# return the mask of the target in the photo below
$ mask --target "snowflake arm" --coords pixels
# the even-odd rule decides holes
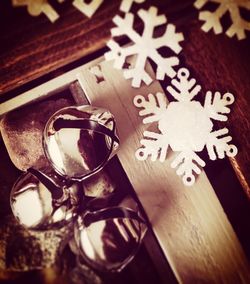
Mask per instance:
[[[230,157],[232,157],[236,155],[238,151],[236,146],[232,144],[227,144],[232,140],[232,136],[227,136],[220,138],[218,137],[226,135],[229,132],[227,128],[224,128],[217,131],[210,133],[208,140],[206,145],[210,160],[214,160],[217,158],[216,155],[217,152],[218,158],[223,159],[225,156],[225,154]]]
[[[122,0],[120,7],[120,10],[126,13],[129,12],[132,6],[133,2],[140,3],[142,3],[146,1],[144,0]]]
[[[157,15],[158,10],[157,8],[152,6],[153,7],[150,7],[148,11],[141,9],[138,11],[138,15],[142,20],[145,24],[145,27],[143,31],[143,35],[142,38],[151,40],[154,29],[156,27],[166,23],[167,21],[167,19],[165,15]]]
[[[124,18],[122,18],[119,16],[118,15],[113,18],[113,22],[115,23],[117,27],[112,28],[111,31],[112,36],[117,36],[126,35],[134,42],[140,39],[140,37],[136,31],[134,30],[133,29],[134,15],[131,13],[126,13]]]
[[[197,166],[203,167],[205,166],[205,162],[194,152],[190,150],[188,151],[184,151],[179,154],[171,164],[172,169],[173,168],[177,168],[176,172],[179,176],[183,175],[182,180],[183,178],[183,183],[188,186],[189,186],[193,185],[195,181],[195,177],[193,173],[194,171],[196,174],[200,174],[201,172],[200,168]]]
[[[14,6],[27,6],[28,13],[32,16],[38,16],[42,13],[44,13],[48,18],[51,22],[55,22],[59,17],[59,15],[58,14],[48,2],[47,0],[42,1],[26,0],[12,0],[13,7]]]
[[[181,33],[176,33],[175,26],[171,24],[168,24],[165,33],[162,37],[154,39],[154,42],[155,50],[153,51],[151,56],[157,64],[156,78],[159,80],[163,80],[165,76],[166,75],[171,78],[175,76],[176,74],[175,69],[174,71],[173,67],[179,64],[179,59],[175,56],[167,58],[162,58],[160,54],[157,52],[157,48],[164,46],[165,42],[168,42],[168,47],[173,50],[176,54],[179,54],[181,50],[180,42],[184,40],[183,34]]]
[[[250,5],[249,1],[243,0],[198,0],[193,4],[197,9],[201,9],[207,2],[214,2],[220,5],[218,7],[214,12],[207,11],[203,11],[199,13],[199,19],[205,22],[204,23],[201,29],[207,32],[212,29],[213,29],[216,35],[222,33],[223,29],[221,22],[223,16],[228,12],[229,12],[232,24],[226,32],[229,37],[236,35],[239,40],[243,40],[246,36],[245,31],[246,30],[250,31],[250,22],[246,21],[247,20],[242,19],[240,12],[240,8],[244,8],[250,10]]]
[[[103,2],[103,0],[93,0],[88,3],[84,3],[87,1],[81,0],[74,0],[72,4],[76,8],[86,16],[90,18],[90,17],[94,16],[93,15]]]
[[[146,160],[150,155],[151,157],[151,161],[156,161],[158,158],[160,162],[164,162],[166,158],[168,148],[168,144],[165,136],[161,134],[155,133],[156,132],[145,131],[144,134],[144,139],[141,140],[141,145],[144,146],[140,148],[136,151],[135,155],[138,160],[142,161]]]
[[[157,65],[156,78],[159,80],[163,80],[166,74],[170,78],[174,77],[176,73],[173,67],[179,64],[179,59],[175,56],[167,58],[162,58],[157,49],[163,46],[167,46],[169,48],[177,54],[179,54],[182,49],[180,43],[180,42],[184,40],[184,37],[182,33],[177,33],[174,24],[168,24],[165,31],[164,36],[156,38],[152,38],[153,33],[154,31],[154,27],[159,26],[166,23],[167,19],[165,15],[157,15],[158,10],[154,7],[150,7],[148,11],[141,9],[138,14],[145,24],[145,28],[143,32],[143,37],[148,43],[152,42],[152,47],[149,49],[147,57],[151,58]]]
[[[202,8],[208,1],[209,3],[209,0],[197,0],[194,4],[194,6],[198,9]]]
[[[168,44],[168,47],[173,50],[176,54],[179,54],[181,52],[182,48],[180,44],[180,42],[184,40],[184,37],[182,33],[177,33],[176,30],[175,26],[172,24],[168,24],[165,31],[164,35],[162,37],[156,38],[153,39],[154,45],[156,49],[159,48],[164,45],[167,40]]]
[[[208,114],[210,118],[220,121],[227,121],[227,116],[223,114],[227,114],[230,113],[230,109],[227,106],[232,104],[234,101],[234,96],[230,93],[225,93],[221,98],[221,94],[219,92],[215,92],[215,94],[213,100],[212,99],[212,92],[208,91],[206,94],[205,102],[204,107]]]
[[[226,33],[229,37],[233,37],[235,34],[239,40],[246,38],[245,30],[246,30],[250,31],[250,22],[248,22],[241,18],[240,12],[238,7],[230,7],[229,10],[231,17],[232,21],[232,25],[230,27],[226,32]],[[250,10],[250,3],[244,2],[246,3],[240,3],[240,4],[242,7],[247,9]]]
[[[136,44],[131,45],[127,47],[122,47],[112,39],[106,44],[111,50],[105,54],[105,60],[114,60],[114,68],[118,69],[122,69],[127,57],[133,55],[137,54],[138,50]],[[131,69],[124,70],[124,76],[127,80],[132,78],[132,86],[139,87],[142,81],[148,86],[152,81],[152,79],[146,71],[144,70],[147,56],[143,50],[138,55],[135,67]],[[114,16],[113,22],[118,26],[111,30],[112,36],[116,36],[127,35],[132,40],[130,41],[136,42],[140,41],[140,36],[133,29],[134,15],[130,13],[127,13],[124,19],[119,16]]]
[[[131,69],[128,69],[124,71],[124,75],[125,79],[132,79],[132,86],[134,87],[138,87],[142,84],[140,83],[143,82],[147,85],[148,85],[153,81],[150,75],[145,71],[145,68],[147,56],[142,50],[142,52],[138,54],[136,62],[135,67]]]
[[[160,61],[159,62],[156,73],[156,78],[159,80],[163,80],[165,76],[166,75],[171,78],[173,78],[176,74],[176,73],[173,67],[178,65],[179,63],[179,59],[175,56],[167,58],[166,58],[159,60],[156,61]],[[155,59],[157,59],[158,56],[159,58],[159,53],[156,57],[155,55]]]
[[[196,80],[193,78],[189,79],[190,74],[188,70],[186,68],[182,68],[178,70],[177,77],[180,80],[174,79],[171,82],[172,86],[167,86],[167,90],[178,102],[190,101],[194,98],[193,97],[197,95],[201,89],[201,85],[196,85]],[[175,88],[171,87],[174,86]]]
[[[199,13],[199,19],[205,22],[201,27],[203,31],[207,32],[212,29],[214,30],[215,34],[219,34],[222,33],[223,29],[221,23],[220,24],[221,17],[225,14],[227,10],[225,6],[224,5],[220,5],[218,9],[214,12],[204,11]]]
[[[165,95],[162,93],[158,92],[154,97],[153,93],[148,95],[148,100],[147,100],[141,95],[137,95],[134,99],[134,105],[139,108],[143,108],[139,113],[140,116],[148,116],[143,119],[143,123],[145,124],[154,122],[160,120],[162,116],[165,112],[167,108],[167,101]]]
[[[114,68],[118,69],[122,69],[125,60],[129,53],[132,53],[132,50],[122,48],[120,45],[113,40],[111,39],[107,44],[107,45],[112,51],[105,53],[105,59],[108,60],[114,60]],[[133,46],[131,46],[131,49],[133,49]]]

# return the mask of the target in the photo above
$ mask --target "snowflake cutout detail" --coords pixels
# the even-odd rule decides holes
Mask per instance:
[[[222,33],[223,29],[221,22],[222,17],[228,12],[229,12],[232,24],[226,32],[227,36],[232,37],[236,35],[239,41],[246,38],[245,30],[250,31],[250,23],[243,19],[240,14],[240,8],[244,8],[250,10],[250,0],[198,0],[193,4],[197,9],[201,9],[206,3],[211,2],[220,4],[215,12],[203,11],[199,13],[199,19],[206,22],[202,25],[202,29],[206,32],[213,29],[216,35]]]
[[[122,0],[120,7],[120,10],[126,13],[129,12],[132,6],[133,2],[138,3],[142,3],[146,1],[144,0]]]
[[[48,2],[47,0],[12,0],[12,4],[14,7],[23,6],[27,6],[28,13],[32,16],[38,16],[42,13],[44,13],[48,18],[51,22],[55,22],[59,17],[59,16],[55,10],[53,8]],[[61,1],[63,0],[58,0],[59,3],[63,2]]]
[[[141,140],[142,147],[137,150],[135,155],[138,160],[145,160],[150,156],[152,161],[158,160],[164,162],[166,158],[169,146],[175,152],[180,152],[171,164],[171,168],[176,168],[177,175],[183,176],[183,183],[190,187],[195,181],[195,174],[201,174],[201,168],[205,166],[205,162],[195,153],[200,152],[206,147],[210,159],[214,161],[217,157],[221,159],[226,155],[230,157],[237,155],[237,149],[235,145],[229,143],[233,138],[227,135],[229,131],[225,128],[213,131],[213,124],[212,120],[223,121],[227,121],[227,115],[230,111],[229,107],[234,101],[234,96],[230,93],[226,93],[222,96],[218,91],[213,96],[211,90],[206,93],[204,106],[199,102],[192,99],[201,91],[201,86],[196,84],[196,80],[193,78],[189,79],[190,73],[186,68],[180,68],[177,74],[177,78],[171,80],[171,85],[167,87],[167,91],[171,94],[176,101],[171,102],[168,104],[165,94],[159,92],[155,95],[149,94],[147,99],[141,95],[137,95],[134,99],[135,106],[142,109],[139,113],[140,116],[144,116],[143,123],[146,124],[157,122],[160,133],[148,131],[144,131],[144,139]]]
[[[106,45],[111,49],[105,55],[105,60],[114,60],[114,67],[121,70],[126,62],[126,58],[136,54],[136,61],[133,67],[124,70],[124,77],[127,79],[132,79],[132,87],[139,87],[143,81],[147,86],[153,81],[152,79],[145,69],[145,65],[148,57],[157,64],[156,78],[159,80],[163,80],[166,75],[172,78],[176,75],[176,73],[173,67],[179,64],[179,59],[175,56],[163,58],[157,50],[161,47],[167,47],[176,54],[180,53],[181,49],[180,42],[184,40],[183,33],[176,33],[174,24],[167,24],[165,32],[161,37],[153,38],[154,28],[167,23],[167,19],[165,15],[157,15],[158,9],[155,7],[150,7],[149,10],[140,9],[137,14],[140,17],[144,24],[144,28],[142,36],[133,29],[134,17],[133,13],[126,13],[124,19],[119,16],[115,16],[113,20],[117,27],[111,29],[112,37],[126,35],[134,43],[126,47],[122,47],[112,38]]]
[[[100,6],[103,2],[103,0],[93,0],[88,3],[84,3],[87,1],[81,0],[74,0],[73,2],[73,6],[76,8],[86,16],[90,18],[93,16],[96,11]]]

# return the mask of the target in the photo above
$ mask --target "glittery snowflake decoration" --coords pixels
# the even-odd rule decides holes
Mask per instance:
[[[103,0],[94,0],[90,1],[80,0],[74,0],[73,2],[73,6],[76,8],[86,16],[89,17],[89,18],[93,16],[93,15],[103,2]]]
[[[148,85],[152,82],[152,78],[145,69],[145,65],[148,58],[155,62],[157,66],[156,77],[159,80],[163,80],[166,75],[172,78],[174,77],[176,73],[173,67],[179,64],[179,59],[175,55],[167,58],[162,57],[158,51],[159,48],[166,47],[176,54],[180,53],[181,49],[180,43],[184,38],[182,33],[176,33],[174,24],[167,24],[165,32],[161,37],[154,38],[153,35],[155,28],[166,23],[167,19],[165,15],[157,15],[158,11],[156,7],[150,7],[148,11],[143,9],[138,10],[138,15],[144,23],[144,29],[142,35],[136,32],[133,27],[134,19],[134,15],[131,13],[126,13],[124,18],[117,16],[114,17],[113,22],[117,25],[111,31],[113,37],[125,35],[132,41],[132,44],[124,47],[120,46],[113,38],[106,45],[111,49],[105,55],[106,60],[114,60],[114,67],[121,70],[126,62],[126,58],[136,54],[136,62],[131,68],[125,69],[123,74],[126,79],[132,79],[132,87],[140,87],[141,83],[143,82]]]
[[[127,13],[128,12],[129,12],[132,6],[133,2],[137,3],[141,3],[140,4],[146,1],[144,0],[122,0],[120,7],[120,10]]]
[[[217,158],[223,159],[226,155],[230,157],[237,155],[237,149],[235,145],[228,143],[233,139],[228,135],[228,128],[223,128],[213,132],[213,124],[212,120],[223,121],[227,121],[227,115],[230,111],[229,107],[234,101],[234,97],[231,93],[226,93],[222,96],[218,91],[213,95],[211,91],[207,91],[204,106],[192,99],[201,91],[201,86],[196,84],[196,80],[188,77],[191,75],[187,69],[182,68],[178,71],[177,78],[171,80],[172,85],[167,87],[167,91],[171,94],[176,101],[171,102],[168,104],[165,94],[159,93],[155,95],[149,94],[147,99],[141,95],[137,95],[134,99],[135,106],[142,109],[139,113],[140,116],[144,116],[143,123],[146,124],[157,122],[160,133],[148,131],[144,131],[144,139],[141,140],[142,147],[136,151],[136,156],[138,160],[145,160],[150,156],[152,161],[158,160],[164,162],[166,158],[169,146],[175,152],[180,152],[171,164],[171,168],[176,168],[177,175],[183,176],[183,183],[190,187],[195,181],[195,174],[201,174],[201,168],[205,166],[205,162],[195,153],[200,152],[206,147],[210,159],[214,160]]]
[[[219,4],[218,8],[213,12],[207,11],[203,11],[199,13],[199,19],[206,22],[202,25],[202,29],[206,32],[213,29],[216,35],[222,33],[223,29],[221,22],[222,17],[228,12],[229,12],[232,24],[226,32],[226,33],[230,38],[236,35],[239,40],[246,38],[245,30],[250,31],[250,22],[248,22],[241,17],[240,10],[242,8],[250,10],[250,0],[197,0],[194,4],[197,9],[201,9],[205,4],[209,2],[213,2]]]

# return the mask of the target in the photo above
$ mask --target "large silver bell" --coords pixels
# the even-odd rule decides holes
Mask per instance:
[[[66,176],[77,180],[81,180],[99,171],[112,156],[118,147],[119,142],[115,132],[115,123],[113,115],[107,110],[86,105],[77,107],[73,106],[64,108],[56,112],[47,122],[44,132],[44,147],[45,153],[48,159],[57,172],[63,176]]]
[[[76,213],[78,200],[79,189],[77,184],[73,184],[68,187],[64,185],[59,186],[55,185],[53,179],[40,172],[35,170],[22,174],[12,188],[10,199],[11,207],[14,215],[20,223],[29,229],[38,230],[45,230],[55,228],[59,229],[72,220]]]
[[[75,245],[78,251],[80,257],[81,257],[94,268],[101,271],[120,271],[133,259],[138,250],[144,236],[147,228],[144,220],[139,217],[138,213],[130,209],[126,209],[118,207],[112,207],[114,208],[103,209],[98,211],[85,213],[83,216],[79,216],[75,226],[74,234],[75,236]],[[120,214],[119,211],[125,212],[125,214]]]

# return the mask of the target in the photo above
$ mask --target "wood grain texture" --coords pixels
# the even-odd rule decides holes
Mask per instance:
[[[114,26],[112,19],[119,11],[120,0],[107,0],[102,4],[93,17],[89,19],[77,10],[71,5],[72,1],[65,1],[65,3],[59,5],[52,1],[56,9],[61,17],[52,25],[44,14],[37,17],[32,17],[26,12],[26,7],[13,9],[9,1],[0,1],[0,9],[1,13],[0,22],[0,58],[0,95],[12,90],[24,84],[49,73],[86,56],[103,48],[110,37],[110,28]],[[142,7],[147,8],[151,5],[156,5],[162,13],[168,12],[171,20],[181,17],[186,20],[186,7],[188,10],[188,19],[196,11],[192,7],[192,0],[182,1],[175,1],[174,6],[171,0],[148,0],[142,5],[135,5],[135,11]],[[185,23],[182,21],[178,20],[179,24]]]
[[[217,198],[211,185],[204,172],[199,177],[195,185],[191,188],[185,188],[181,179],[177,177],[175,171],[169,166],[174,156],[172,152],[167,160],[163,163],[147,161],[143,162],[137,161],[134,154],[139,145],[139,141],[142,137],[142,132],[149,126],[143,125],[138,115],[138,111],[132,104],[133,97],[137,94],[145,95],[150,92],[154,93],[163,90],[156,80],[150,87],[132,88],[129,82],[124,80],[120,71],[114,70],[110,62],[102,62],[100,64],[105,80],[97,85],[95,76],[87,69],[78,75],[83,88],[90,101],[94,105],[108,108],[116,117],[119,135],[121,140],[121,147],[118,156],[147,214],[162,248],[177,278],[180,283],[250,283],[249,266],[238,240]]]
[[[32,17],[27,14],[25,6],[22,10],[17,8],[13,9],[8,9],[4,5],[0,23],[0,25],[5,28],[0,31],[0,37],[1,46],[0,51],[0,93],[3,93],[50,72],[91,53],[103,47],[105,44],[110,34],[110,29],[112,25],[112,19],[117,11],[118,1],[109,1],[110,3],[105,2],[92,19],[89,19],[74,8],[68,5],[62,10],[60,19],[56,23],[51,24],[44,15],[37,17]]]

